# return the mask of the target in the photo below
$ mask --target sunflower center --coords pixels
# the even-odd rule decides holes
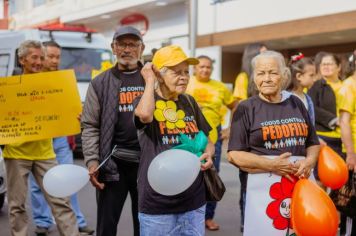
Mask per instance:
[[[168,119],[168,121],[173,123],[178,121],[178,118],[177,113],[174,109],[167,107],[169,108],[165,108],[163,111],[163,114],[166,119],[167,121]]]

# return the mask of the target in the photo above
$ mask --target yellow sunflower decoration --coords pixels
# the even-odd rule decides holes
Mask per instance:
[[[157,121],[162,122],[166,122],[166,127],[169,129],[180,128],[184,128],[186,127],[186,123],[184,121],[185,114],[183,110],[178,110],[177,112],[177,106],[175,102],[171,101],[167,101],[167,102],[161,100],[157,100],[155,106],[156,108],[154,112],[154,116]]]

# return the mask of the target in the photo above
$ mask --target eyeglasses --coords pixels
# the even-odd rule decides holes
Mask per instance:
[[[115,45],[118,49],[123,50],[127,48],[131,50],[137,49],[141,44],[139,43],[127,43],[116,41],[115,40]]]

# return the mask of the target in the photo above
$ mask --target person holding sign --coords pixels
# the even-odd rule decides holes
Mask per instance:
[[[45,199],[39,186],[37,185],[33,175],[30,175],[30,183],[31,199],[32,211],[33,219],[36,225],[36,229],[35,231],[37,235],[46,235],[49,229],[54,223],[53,218],[48,205]],[[43,66],[43,71],[58,71],[61,57],[61,47],[54,41],[43,42],[43,44],[45,51],[45,58]],[[73,164],[73,154],[66,137],[59,137],[53,139],[53,144],[56,157],[59,164]],[[88,227],[84,216],[80,209],[77,194],[71,195],[71,205],[74,212],[76,216],[79,229],[79,232],[84,233],[91,235],[94,233],[94,230]]]
[[[292,227],[290,223],[290,202],[292,190],[297,178],[308,178],[317,160],[320,146],[313,124],[303,103],[289,92],[282,91],[289,74],[283,57],[280,53],[273,51],[265,51],[255,57],[252,61],[253,75],[259,94],[241,102],[238,106],[233,116],[228,151],[228,161],[242,170],[249,172],[246,197],[247,195],[245,210],[244,235],[291,235]]]
[[[45,140],[32,141],[23,143],[9,144],[5,145],[3,153],[5,161],[7,177],[7,187],[9,210],[9,219],[12,236],[26,236],[28,232],[28,219],[25,205],[28,186],[27,180],[30,173],[32,173],[36,181],[39,185],[46,199],[50,206],[58,228],[60,235],[65,236],[71,235],[75,236],[79,235],[75,215],[70,206],[69,198],[55,198],[47,194],[44,190],[42,181],[45,173],[57,164],[53,148],[52,139],[43,139]],[[38,73],[42,71],[44,56],[44,50],[40,41],[28,40],[22,43],[18,50],[19,61],[23,69],[23,74],[27,74]]]
[[[97,236],[116,236],[117,227],[124,204],[129,192],[132,202],[132,213],[135,236],[139,235],[137,179],[137,173],[139,164],[140,148],[137,137],[136,129],[132,121],[133,111],[133,99],[144,92],[144,81],[140,73],[142,66],[140,59],[145,48],[140,32],[135,28],[128,26],[120,28],[115,32],[111,46],[118,63],[113,67],[103,72],[93,79],[89,85],[81,121],[83,129],[82,138],[83,152],[86,164],[89,170],[91,183],[97,188]],[[99,163],[102,165],[99,170]]]

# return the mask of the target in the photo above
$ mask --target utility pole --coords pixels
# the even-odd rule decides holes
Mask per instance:
[[[197,27],[198,19],[197,21],[198,15],[198,0],[190,0],[190,13],[189,18],[190,16],[189,23],[189,39],[190,51],[190,55],[191,57],[195,57],[196,47],[197,29]]]

